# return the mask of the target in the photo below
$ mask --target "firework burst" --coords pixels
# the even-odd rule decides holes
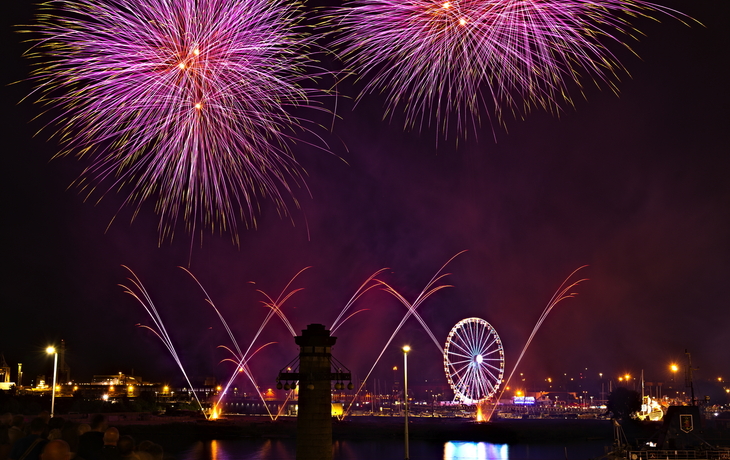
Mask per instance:
[[[382,92],[386,94],[386,118],[403,109],[407,128],[418,128],[435,123],[445,134],[452,120],[461,134],[479,126],[479,115],[485,107],[501,121],[505,110],[520,114],[538,106],[554,112],[571,103],[570,86],[581,92],[581,85],[586,79],[615,90],[619,73],[625,69],[607,46],[612,42],[627,46],[624,41],[637,35],[629,20],[663,13],[676,17],[682,16],[673,10],[639,0],[353,0],[351,6],[338,9],[340,34],[334,43],[351,71],[366,82],[359,98],[368,93]]]
[[[71,154],[91,160],[76,184],[89,196],[102,183],[111,184],[107,190],[127,190],[126,203],[136,206],[135,216],[144,201],[155,198],[161,238],[171,235],[178,219],[184,219],[190,231],[199,223],[216,230],[236,232],[237,225],[255,226],[259,200],[272,200],[281,214],[287,215],[287,202],[296,204],[291,189],[303,186],[301,171],[288,146],[305,124],[303,120],[290,114],[292,107],[317,107],[311,102],[314,90],[304,82],[321,73],[309,58],[313,36],[304,34],[301,10],[296,4],[267,0],[55,0],[42,3],[37,25],[30,30],[41,37],[29,53],[41,63],[33,74],[38,101],[53,107],[53,125],[58,127],[55,135],[62,148],[59,155]]]

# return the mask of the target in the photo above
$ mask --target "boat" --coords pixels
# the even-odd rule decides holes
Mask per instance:
[[[614,449],[602,458],[610,460],[651,460],[655,459],[676,460],[692,459],[697,460],[730,460],[730,448],[726,447],[714,446],[705,441],[700,435],[702,421],[699,406],[670,406],[664,416],[664,421],[662,426],[656,434],[639,446],[629,444],[618,421],[614,419]]]

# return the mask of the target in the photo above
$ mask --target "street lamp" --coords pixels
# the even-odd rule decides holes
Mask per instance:
[[[402,348],[404,355],[404,397],[405,431],[405,460],[409,460],[409,444],[408,421],[408,406],[407,383],[407,354],[410,350],[410,346],[406,345]]]
[[[49,354],[54,354],[54,364],[53,379],[52,394],[52,398],[50,416],[52,417],[54,416],[55,400],[56,385],[57,373],[57,367],[58,355],[55,348],[50,346],[45,350]]]

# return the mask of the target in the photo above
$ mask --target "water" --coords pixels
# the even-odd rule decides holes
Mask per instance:
[[[599,457],[604,453],[603,444],[594,442],[580,443],[573,443],[565,445],[520,445],[494,444],[483,442],[474,442],[452,441],[443,443],[414,440],[409,444],[410,460],[584,460]],[[216,440],[196,442],[187,449],[177,452],[174,456],[176,460],[295,460],[295,443],[293,439],[237,439],[233,440]],[[334,460],[404,460],[404,445],[402,440],[386,439],[377,441],[360,441],[356,440],[338,441],[334,442]]]

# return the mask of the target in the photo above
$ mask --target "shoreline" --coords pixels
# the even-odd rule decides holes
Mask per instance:
[[[434,419],[414,418],[409,420],[409,435],[411,439],[442,441],[477,441],[498,444],[574,442],[590,441],[611,443],[613,436],[612,423],[607,420],[503,420],[481,423],[463,419],[441,418]],[[286,417],[273,421],[259,417],[237,417],[233,419],[163,423],[159,421],[149,424],[137,423],[116,425],[110,420],[110,425],[118,427],[121,434],[128,434],[140,439],[146,436],[158,439],[183,437],[187,440],[200,440],[254,438],[296,438],[296,417]],[[402,417],[352,417],[343,421],[333,420],[332,429],[333,440],[373,440],[391,438],[395,439],[403,437],[404,421]]]
[[[592,442],[603,443],[608,446],[613,444],[613,424],[611,420],[584,419],[538,419],[520,420],[504,419],[483,423],[461,418],[415,418],[409,418],[409,437],[414,440],[422,440],[439,442],[456,441],[486,442],[494,444],[544,444]],[[146,439],[172,446],[193,441],[203,441],[233,439],[296,439],[297,417],[281,417],[274,422],[267,417],[247,416],[230,416],[219,420],[210,421],[189,417],[176,417],[172,420],[161,417],[143,421],[116,420],[110,416],[109,425],[117,427],[121,434],[131,435],[138,441]],[[341,421],[333,418],[332,429],[333,440],[360,440],[397,439],[402,438],[404,430],[404,419],[400,417],[358,416]],[[624,423],[624,432],[632,444],[637,444],[655,435],[661,426],[661,422]],[[701,433],[705,440],[714,445],[730,446],[730,432],[711,426],[705,426]]]

